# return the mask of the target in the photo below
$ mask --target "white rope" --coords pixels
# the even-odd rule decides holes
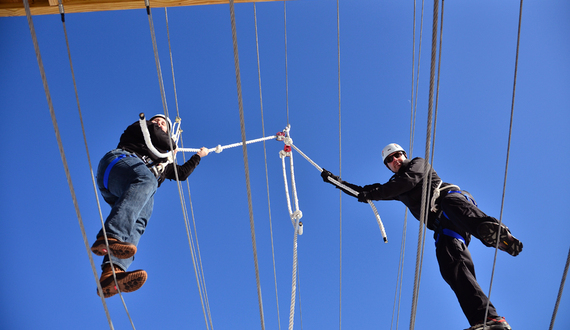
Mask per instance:
[[[294,181],[294,169],[292,159],[292,154],[289,152],[282,151],[280,151],[280,156],[282,160],[282,167],[283,171],[284,183],[287,205],[292,224],[295,227],[298,220],[302,219],[302,213],[299,209],[298,200],[296,192],[296,187]],[[288,183],[286,171],[285,160],[286,157],[289,157],[290,161],[290,166],[292,186],[292,191],[295,204],[295,211],[293,211],[291,204],[290,193],[288,187]],[[301,236],[302,232],[299,233]]]
[[[209,152],[212,152],[221,153],[223,150],[241,146],[243,146],[244,142],[237,142],[239,143],[235,143],[223,146],[219,145],[213,148],[208,148]],[[251,140],[245,142],[246,145],[259,142],[275,139],[276,137],[274,134],[273,136],[265,137],[257,139]],[[180,152],[196,152],[200,151],[200,149],[194,148],[178,148],[177,150]]]
[[[290,200],[290,192],[289,192],[287,179],[285,161],[285,157],[280,154],[282,162],[282,167],[284,182],[285,193],[286,197],[287,205],[291,220],[292,220],[292,225],[295,226],[292,215],[293,213]]]
[[[172,162],[172,158],[170,157],[171,153],[170,152],[164,153],[162,153],[156,149],[152,143],[149,131],[148,130],[147,124],[146,122],[144,113],[139,114],[139,122],[144,139],[145,143],[147,147],[153,154],[159,158],[169,158],[169,162]]]
[[[298,264],[297,253],[298,243],[297,245],[298,236],[299,230],[300,232],[301,223],[297,220],[295,227],[294,234],[293,257],[292,283],[292,288],[290,309],[289,322],[289,330],[293,330],[294,320],[295,303],[296,299],[297,283],[297,268]]]
[[[388,241],[386,232],[382,221],[376,207],[371,200],[367,200],[368,204],[371,206],[383,238],[384,242],[387,243]],[[358,192],[330,177],[329,176],[329,181],[341,188],[349,192],[355,196],[357,196],[360,194]],[[307,156],[297,147],[291,143],[290,146],[296,150],[300,154],[310,163],[322,173],[323,169]],[[286,140],[286,144],[288,143]]]

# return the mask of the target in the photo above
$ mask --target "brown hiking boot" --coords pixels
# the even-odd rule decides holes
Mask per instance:
[[[137,251],[136,246],[130,243],[120,241],[114,238],[108,238],[109,249],[110,249],[113,256],[120,259],[126,259],[132,257]],[[104,236],[99,236],[91,248],[91,251],[96,255],[100,256],[104,256],[108,254],[107,247],[105,241]]]
[[[122,269],[115,265],[114,267],[118,285],[121,292],[132,292],[138,290],[145,282],[147,278],[147,273],[143,270],[137,270],[129,272],[122,271]],[[117,287],[112,272],[111,266],[109,264],[105,266],[100,279],[100,284],[105,298],[108,298],[118,293]],[[96,293],[100,296],[99,292]]]

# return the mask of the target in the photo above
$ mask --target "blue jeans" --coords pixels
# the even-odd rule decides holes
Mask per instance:
[[[116,149],[107,153],[100,161],[97,172],[97,184],[104,199],[111,207],[111,211],[105,222],[105,229],[107,236],[126,242],[138,245],[141,236],[144,232],[153,210],[154,195],[158,186],[157,178],[146,166],[146,164],[133,153],[120,149]],[[126,271],[135,258],[120,259],[106,256],[103,261],[102,267],[111,262]],[[103,230],[101,230],[96,237],[103,236]],[[115,161],[111,168],[108,166]]]

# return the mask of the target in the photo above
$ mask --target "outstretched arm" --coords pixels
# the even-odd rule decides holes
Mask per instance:
[[[363,189],[362,187],[342,180],[337,176],[336,176],[329,171],[323,168],[323,171],[321,172],[321,176],[324,182],[327,182],[335,186],[336,188],[341,190],[347,194],[353,197],[360,197],[361,193]]]

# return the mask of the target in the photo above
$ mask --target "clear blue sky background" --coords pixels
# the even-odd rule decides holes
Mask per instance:
[[[26,17],[0,18],[0,107],[3,119],[1,164],[4,190],[0,191],[3,265],[0,275],[0,329],[109,329],[102,304],[95,292],[95,283],[61,161]],[[570,73],[570,4],[566,0],[524,2],[514,120],[503,220],[525,245],[518,258],[499,252],[492,287],[492,302],[515,329],[547,329],[550,322],[569,248],[568,192]],[[437,135],[434,166],[442,178],[472,192],[484,212],[500,217],[513,86],[519,1],[490,1],[446,2]],[[400,202],[376,202],[390,241],[384,245],[371,209],[322,182],[317,170],[294,152],[295,175],[305,233],[298,240],[300,292],[296,303],[295,329],[389,329],[391,325],[405,208]],[[413,42],[413,1],[352,1],[340,2],[342,177],[360,185],[387,181],[391,174],[381,163],[380,149],[392,141],[409,149]],[[283,130],[289,121],[293,143],[321,166],[339,174],[339,123],[336,1],[297,1],[287,2],[287,54],[284,39],[284,3],[258,3],[257,10],[264,118],[267,136]],[[123,130],[143,111],[148,115],[163,112],[147,16],[144,9],[65,15],[90,155],[94,168],[105,153],[115,147]],[[216,329],[260,329],[260,323],[242,150],[237,148],[206,156],[189,180],[213,324]],[[179,105],[185,147],[213,147],[241,141],[228,4],[168,9],[170,32]],[[156,193],[155,209],[131,269],[145,269],[150,275],[142,290],[123,295],[137,329],[206,329],[176,185],[169,180]],[[279,310],[276,302],[263,144],[248,145],[255,229],[266,329],[287,329],[291,294],[293,231],[287,210],[279,151],[284,143],[270,140],[266,143]],[[82,136],[60,15],[33,16],[51,94],[85,228],[91,244],[101,226]],[[428,232],[415,329],[463,329],[469,326],[451,290],[440,277],[431,236]],[[262,128],[252,3],[235,5],[247,139],[262,137]],[[432,10],[430,2],[425,9],[414,156],[424,156],[428,92]],[[419,222],[408,218],[399,328],[409,327]],[[170,114],[176,113],[163,8],[152,10]],[[481,286],[488,292],[495,252],[474,239],[470,247]],[[118,295],[106,300],[115,329],[131,329]],[[564,292],[554,329],[570,329],[570,295]],[[416,60],[420,30],[418,6]],[[101,204],[104,218],[110,207]],[[339,261],[342,232],[342,269]],[[288,67],[286,86],[285,53]]]

